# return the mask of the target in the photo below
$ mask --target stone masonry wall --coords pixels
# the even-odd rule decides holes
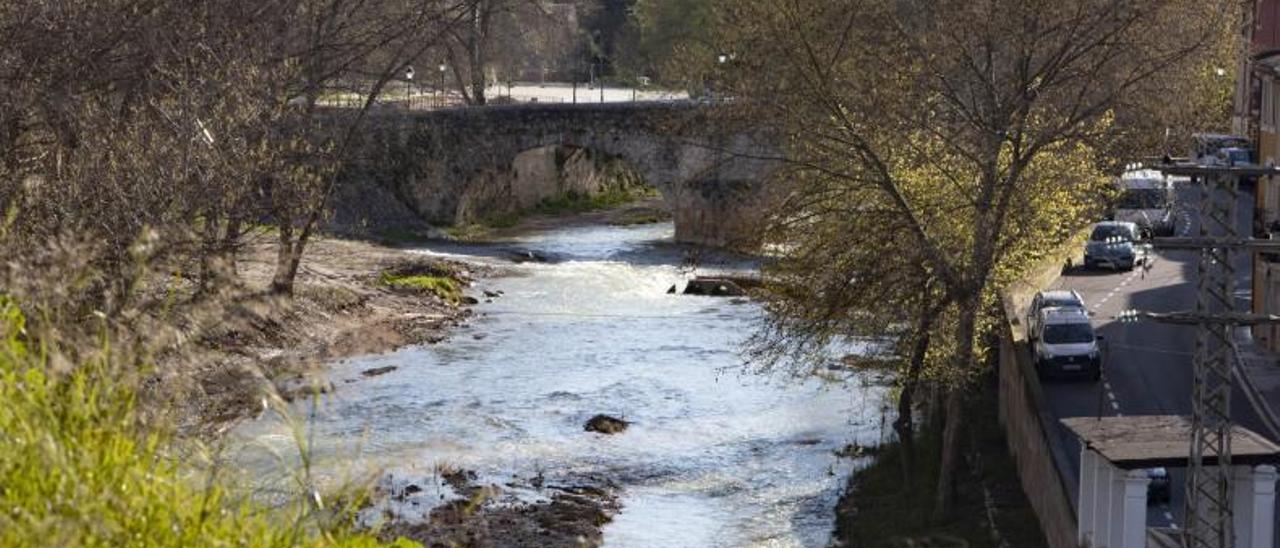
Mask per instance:
[[[720,246],[749,241],[758,230],[765,207],[765,183],[774,163],[761,159],[777,152],[758,133],[732,128],[720,123],[703,108],[689,103],[658,102],[593,105],[520,105],[419,112],[391,111],[371,114],[367,130],[360,135],[355,154],[343,175],[346,200],[366,193],[391,196],[425,224],[448,225],[516,212],[571,190],[584,194],[597,191],[601,180],[590,167],[602,157],[623,160],[662,194],[674,212],[678,241]],[[591,152],[578,157],[563,155],[572,150]]]

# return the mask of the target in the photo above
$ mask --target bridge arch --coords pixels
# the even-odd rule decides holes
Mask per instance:
[[[514,207],[525,208],[564,189],[520,179],[521,165],[550,150],[577,150],[626,163],[662,194],[674,215],[677,241],[717,246],[740,246],[758,232],[755,228],[766,206],[765,182],[776,164],[764,159],[776,155],[776,148],[757,132],[725,129],[703,107],[686,101],[584,105],[519,105],[420,112],[387,112],[374,115],[359,147],[361,152],[346,178],[359,184],[375,184],[389,191],[420,218],[430,223],[449,225],[484,217]]]

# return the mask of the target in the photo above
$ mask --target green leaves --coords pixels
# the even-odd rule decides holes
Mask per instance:
[[[24,318],[10,302],[0,300],[0,409],[0,546],[379,546],[375,538],[351,532],[351,520],[319,512],[303,499],[272,508],[261,507],[217,473],[216,467],[201,470],[199,464],[208,458],[201,448],[173,440],[160,428],[142,426],[134,406],[137,389],[116,371],[108,351],[63,375],[51,373],[42,359],[28,351],[22,332]],[[412,546],[405,541],[397,541],[393,546]]]

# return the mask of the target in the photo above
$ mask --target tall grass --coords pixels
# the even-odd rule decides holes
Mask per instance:
[[[53,366],[56,341],[31,341],[26,334],[24,317],[12,303],[0,296],[0,546],[377,546],[376,538],[355,530],[354,512],[326,507],[320,495],[300,496],[268,507],[231,485],[205,453],[174,439],[164,427],[139,422],[137,384],[113,367],[114,353],[108,340],[74,364]]]

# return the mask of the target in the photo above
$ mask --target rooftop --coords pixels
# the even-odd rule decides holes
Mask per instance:
[[[1157,467],[1181,467],[1186,465],[1189,457],[1191,424],[1188,416],[1156,415],[1152,416],[1099,417],[1078,417],[1061,419],[1062,423],[1080,438],[1082,442],[1119,468],[1134,469]],[[1280,447],[1257,433],[1238,425],[1232,425],[1232,463],[1242,465],[1280,464]],[[1205,464],[1216,464],[1217,458],[1208,457]]]

